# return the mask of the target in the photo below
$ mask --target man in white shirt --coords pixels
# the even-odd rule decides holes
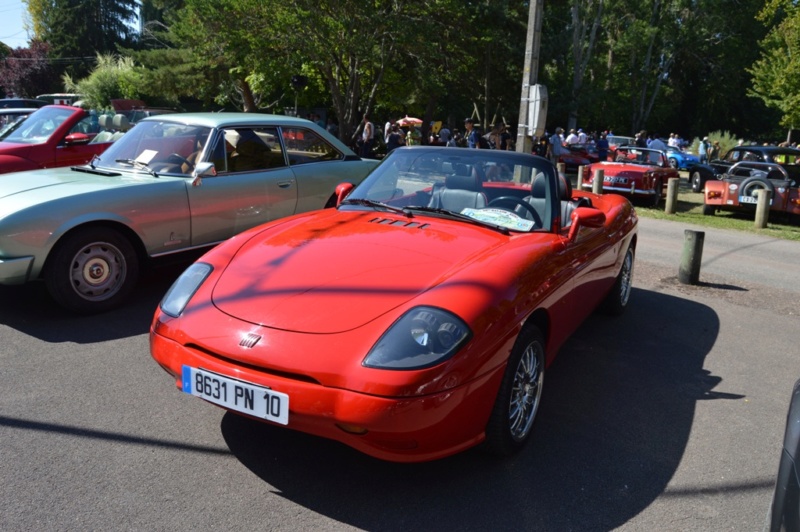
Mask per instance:
[[[581,144],[586,144],[587,142],[587,136],[586,134],[582,129],[578,129],[577,135],[578,137],[578,143]]]
[[[566,144],[568,145],[577,144],[579,141],[578,135],[576,133],[574,129],[571,129],[569,134],[566,138]]]

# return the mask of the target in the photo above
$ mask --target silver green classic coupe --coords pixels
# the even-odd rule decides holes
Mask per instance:
[[[152,258],[213,245],[258,224],[297,213],[319,209],[332,204],[335,187],[342,182],[358,183],[378,164],[375,160],[362,160],[337,139],[310,121],[283,116],[242,113],[167,114],[142,120],[103,153],[85,166],[30,171],[0,175],[0,284],[13,285],[43,278],[52,297],[65,308],[82,313],[105,311],[120,305],[135,287],[141,266]]]

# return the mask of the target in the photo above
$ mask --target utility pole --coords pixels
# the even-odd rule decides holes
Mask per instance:
[[[532,148],[532,139],[534,124],[528,124],[529,118],[529,109],[531,94],[531,88],[538,82],[538,74],[541,33],[543,14],[543,0],[530,0],[529,19],[527,27],[526,46],[520,104],[520,109],[517,129],[516,152],[530,153]]]

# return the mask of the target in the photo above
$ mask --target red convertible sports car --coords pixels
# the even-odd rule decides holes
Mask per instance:
[[[664,194],[664,188],[670,178],[680,178],[679,170],[670,166],[665,153],[659,150],[629,146],[617,148],[614,161],[596,163],[585,168],[582,183],[583,188],[591,190],[593,186],[595,169],[602,169],[604,173],[603,191],[616,193],[638,198],[644,198],[654,206],[658,206]]]
[[[380,459],[408,462],[438,459],[480,444],[498,455],[509,455],[529,440],[541,399],[545,370],[569,335],[599,306],[614,315],[623,312],[630,298],[638,220],[630,203],[621,196],[574,192],[548,159],[514,152],[431,147],[396,148],[356,189],[347,183],[338,186],[338,207],[281,219],[238,234],[199,259],[179,277],[162,300],[151,324],[150,352],[183,392],[252,418],[339,441]],[[514,181],[487,181],[485,176],[513,174]]]
[[[100,130],[98,117],[87,111],[77,107],[58,105],[48,105],[40,108],[23,120],[4,130],[0,136],[0,173],[5,173],[84,164],[101,153],[112,143],[109,139],[101,142],[93,140]]]

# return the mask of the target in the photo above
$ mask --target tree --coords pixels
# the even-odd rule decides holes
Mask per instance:
[[[50,59],[59,60],[61,67],[73,76],[83,75],[89,71],[96,54],[117,53],[117,46],[131,46],[135,41],[137,32],[129,25],[135,21],[139,4],[137,0],[22,0],[27,5],[34,37],[50,45]]]
[[[38,40],[32,40],[27,48],[18,48],[9,51],[0,64],[0,86],[7,95],[13,94],[18,97],[32,98],[39,94],[51,92],[53,87],[53,72],[48,59],[48,45]]]
[[[761,21],[773,27],[760,44],[761,56],[748,71],[753,77],[753,85],[748,94],[761,100],[768,106],[778,109],[781,113],[781,124],[791,129],[800,122],[800,63],[796,60],[800,52],[800,9],[795,3],[774,1],[767,4],[759,15]]]
[[[89,76],[78,81],[74,81],[68,74],[64,74],[64,85],[68,91],[80,94],[86,106],[95,109],[111,108],[111,99],[138,99],[142,96],[138,89],[140,85],[138,73],[131,58],[111,55],[98,54],[95,67]]]

